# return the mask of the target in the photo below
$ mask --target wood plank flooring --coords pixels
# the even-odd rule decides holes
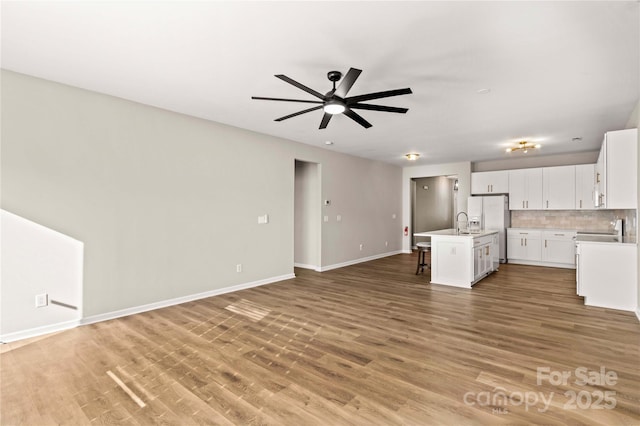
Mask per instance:
[[[40,425],[53,424],[194,425],[198,424],[349,425],[584,424],[623,425],[640,424],[640,324],[633,313],[587,307],[575,293],[575,271],[503,264],[498,271],[469,290],[429,284],[429,274],[414,276],[416,256],[404,254],[322,273],[296,269],[296,279],[82,327],[14,345],[4,345],[1,360],[1,425]],[[596,378],[596,372],[615,372],[617,379],[580,385],[580,367]],[[565,383],[552,381],[562,372],[570,372]],[[543,377],[537,374],[539,367],[549,373]]]

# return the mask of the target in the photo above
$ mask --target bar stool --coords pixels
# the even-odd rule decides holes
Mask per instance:
[[[424,266],[430,268],[430,265],[426,262],[425,258],[426,254],[431,248],[431,242],[417,242],[416,246],[418,250],[418,262],[416,271],[416,275],[424,272]]]

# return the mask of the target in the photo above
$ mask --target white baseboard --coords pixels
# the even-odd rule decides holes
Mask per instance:
[[[321,268],[315,265],[311,265],[298,263],[294,263],[294,267],[300,268],[313,270],[319,272]]]
[[[251,282],[195,294],[166,300],[106,313],[85,317],[80,320],[80,325],[85,325],[113,319],[179,304],[210,297],[242,290],[289,279],[295,278],[295,273],[288,274]]]
[[[323,272],[348,266],[356,264],[370,261],[390,256],[403,253],[402,249],[397,251],[389,252],[358,259],[353,260],[337,264],[330,265],[322,266],[316,271]]]
[[[59,323],[29,329],[0,335],[0,342],[7,343],[30,338],[74,328],[80,325],[80,320],[72,320]]]
[[[39,336],[55,332],[67,330],[75,327],[113,319],[179,304],[223,294],[260,286],[294,278],[296,276],[292,273],[283,275],[223,288],[195,294],[133,307],[120,310],[91,316],[80,319],[21,331],[0,335],[0,343],[7,343],[15,341]]]

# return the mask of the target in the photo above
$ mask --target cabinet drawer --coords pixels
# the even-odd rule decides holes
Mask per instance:
[[[521,238],[525,237],[533,239],[540,239],[543,231],[537,230],[536,230],[511,228],[507,230],[507,237],[516,237]]]
[[[576,237],[577,233],[568,231],[543,231],[542,237],[546,240],[572,241]]]
[[[480,238],[474,238],[474,239],[473,243],[474,247],[481,246],[479,245],[491,244],[493,240],[493,236],[491,235],[487,235],[489,236],[478,237]]]

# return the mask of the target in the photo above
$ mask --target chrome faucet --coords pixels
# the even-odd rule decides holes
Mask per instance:
[[[457,214],[456,219],[456,233],[460,233],[460,223],[459,218],[461,214],[464,214],[467,220],[466,221],[466,227],[468,230],[468,225],[469,219],[467,213],[463,211],[461,211]]]

